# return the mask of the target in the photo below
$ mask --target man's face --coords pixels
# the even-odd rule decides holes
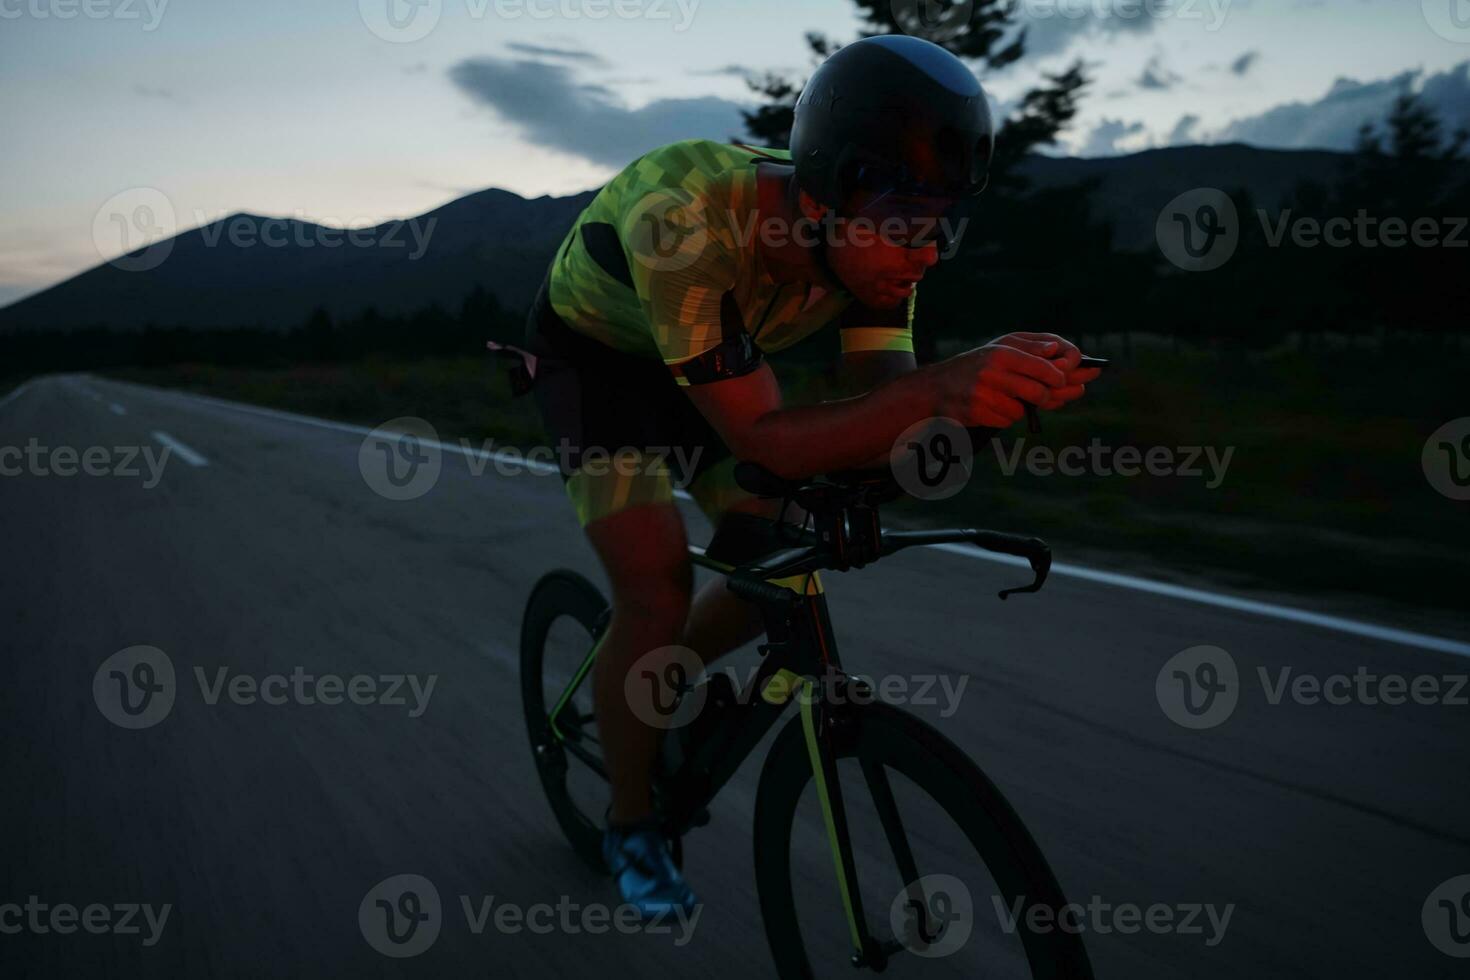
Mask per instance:
[[[858,301],[875,308],[891,308],[907,301],[917,283],[939,260],[939,246],[934,240],[922,245],[913,244],[907,228],[901,231],[885,230],[882,222],[864,221],[860,218],[838,222],[828,243],[826,253],[829,266],[841,283]]]

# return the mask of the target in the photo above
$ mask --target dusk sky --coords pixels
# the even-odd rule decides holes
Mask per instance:
[[[686,136],[727,138],[741,133],[739,108],[752,102],[741,73],[777,69],[805,77],[812,65],[802,35],[816,29],[845,42],[859,25],[849,0],[396,0],[0,0],[0,165],[4,174],[0,256],[0,305],[53,284],[122,251],[93,229],[107,201],[138,188],[156,188],[173,206],[176,232],[240,211],[360,226],[421,213],[467,193],[494,185],[529,196],[569,193],[596,186],[643,149]],[[1021,22],[1030,27],[1028,53],[1019,66],[981,77],[1003,113],[1039,76],[1082,57],[1095,79],[1062,152],[1094,157],[1180,143],[1237,140],[1268,147],[1350,147],[1361,122],[1381,119],[1398,91],[1419,89],[1451,126],[1470,126],[1470,0],[1020,0]]]

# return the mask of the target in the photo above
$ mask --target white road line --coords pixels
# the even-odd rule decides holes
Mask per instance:
[[[111,403],[109,406],[110,411],[114,414],[119,416],[123,416],[127,414],[125,407],[117,403]]]
[[[1052,565],[1052,576],[1076,578],[1121,588],[1296,623],[1405,646],[1470,658],[1470,643],[1291,607],[1150,580],[1135,576],[1059,562]],[[150,393],[198,401],[236,411],[364,436],[376,431],[366,427],[235,402],[212,397],[137,386]],[[476,458],[516,463],[539,473],[552,473],[556,466],[527,461],[518,453],[494,452],[438,442],[432,444],[442,451]],[[953,544],[928,546],[968,558],[1028,567],[1025,559],[992,553],[972,546]],[[693,499],[687,491],[675,490],[675,496],[685,500]]]
[[[32,381],[26,381],[21,384],[4,397],[0,399],[0,407],[4,406],[13,400],[17,398],[31,386]]]
[[[1470,657],[1470,643],[1290,607],[1151,580],[1130,575],[1059,562],[1052,565],[1050,575],[1074,578],[1247,613],[1320,627],[1335,631],[1463,657]],[[929,547],[970,558],[1029,568],[1028,562],[1022,558],[988,552],[975,547],[961,544],[938,544]]]
[[[161,431],[154,431],[150,434],[158,442],[171,450],[188,464],[197,467],[207,466],[207,460],[201,455],[192,449],[166,433]]]
[[[362,436],[372,435],[376,430],[367,427],[230,401],[209,396],[135,386],[145,388],[150,394],[170,396],[180,399],[200,402],[239,412],[320,428]],[[425,440],[424,444],[444,452],[482,460],[515,464],[542,475],[557,473],[557,466],[537,460],[527,460],[517,451],[492,451],[434,440]],[[693,499],[684,491],[675,491],[686,499]]]

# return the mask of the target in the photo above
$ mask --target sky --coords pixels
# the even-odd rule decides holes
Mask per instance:
[[[597,186],[643,150],[680,138],[740,136],[740,109],[753,104],[745,76],[771,70],[804,79],[814,65],[803,37],[808,30],[850,41],[861,28],[852,0],[0,0],[0,306],[145,243],[139,236],[182,231],[242,211],[356,228],[419,214],[490,185],[528,196],[562,195]],[[1002,114],[1043,76],[1081,59],[1094,80],[1058,153],[1099,157],[1176,144],[1238,140],[1260,146],[1349,148],[1361,123],[1381,119],[1399,91],[1418,91],[1452,126],[1470,124],[1470,0],[1018,0],[1017,25],[1027,29],[1027,54],[1016,66],[979,75]]]

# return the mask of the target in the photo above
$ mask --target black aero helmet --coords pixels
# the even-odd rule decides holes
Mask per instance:
[[[928,197],[961,199],[975,196],[984,188],[994,145],[994,124],[986,95],[972,71],[954,55],[932,42],[905,35],[882,35],[863,39],[839,49],[815,71],[798,100],[789,144],[799,186],[819,203],[838,210],[853,191],[864,190]]]

